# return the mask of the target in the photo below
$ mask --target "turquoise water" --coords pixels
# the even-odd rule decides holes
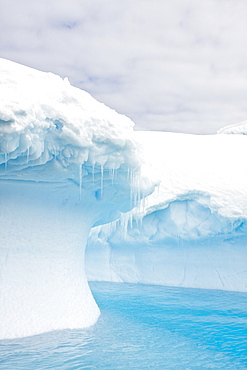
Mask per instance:
[[[90,283],[93,293],[101,309],[101,317],[95,326],[85,330],[69,330],[59,331],[22,339],[0,341],[0,370],[75,369],[101,369],[108,370],[127,369],[154,369],[198,370],[207,369],[238,370],[247,369],[247,294],[231,292],[191,289],[129,284],[103,283]]]

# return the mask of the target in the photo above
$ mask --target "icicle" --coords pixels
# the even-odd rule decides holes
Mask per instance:
[[[145,216],[145,212],[148,207],[149,203],[149,201],[148,197],[144,197],[142,200],[143,208],[143,213]]]
[[[130,212],[129,219],[130,228],[132,229],[133,227],[133,212]]]
[[[142,228],[143,224],[144,215],[142,213],[139,219],[139,227]]]
[[[139,229],[141,225],[141,221],[140,223],[141,220],[140,215],[137,214],[136,220],[137,228]]]
[[[140,202],[141,198],[140,185],[140,180],[139,173],[133,172],[135,171],[130,171],[130,203],[132,207],[137,207]]]
[[[129,215],[128,213],[124,214],[121,214],[120,223],[121,227],[123,230],[124,234],[124,238],[128,237],[127,236],[128,231]]]
[[[109,177],[111,180],[113,186],[115,179],[115,172],[114,168],[110,169],[109,170]]]
[[[109,235],[110,235],[116,232],[117,226],[119,226],[119,220],[115,220],[117,221],[114,221],[108,224],[109,225],[108,229],[109,231]]]
[[[101,192],[101,199],[103,195],[103,188],[104,174],[104,168],[102,164],[101,167],[101,188],[100,186]]]
[[[116,173],[114,167],[112,170],[112,185],[115,181],[115,175]]]
[[[83,169],[83,164],[80,164],[79,167],[79,199],[81,200],[82,189],[82,185]]]

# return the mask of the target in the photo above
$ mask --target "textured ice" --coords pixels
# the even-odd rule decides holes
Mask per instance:
[[[93,99],[89,94],[71,86],[69,81],[49,73],[43,73],[0,58],[1,79],[0,84],[0,221],[1,225],[0,260],[0,338],[11,338],[31,335],[57,329],[86,327],[96,322],[99,310],[89,290],[84,270],[84,250],[90,230],[93,226],[87,249],[87,275],[92,280],[107,280],[247,291],[247,250],[247,170],[245,163],[247,148],[245,135],[223,135],[223,133],[246,133],[245,123],[221,130],[222,135],[201,136],[154,132],[134,132],[132,121]],[[145,199],[159,181],[159,187]]]
[[[132,211],[127,215],[122,215],[122,221],[92,229],[86,252],[86,269],[89,279],[146,283],[190,287],[247,291],[247,169],[245,165],[247,154],[247,146],[246,137],[241,135],[208,135],[203,136],[157,132],[136,132],[136,137],[143,146],[143,156],[160,176],[161,182],[159,188],[143,201],[143,207]]]
[[[68,80],[49,73],[40,72],[0,58],[1,79],[0,84],[0,215],[1,230],[0,259],[1,270],[0,285],[0,338],[20,337],[57,329],[85,327],[94,324],[99,314],[99,310],[89,290],[84,271],[84,250],[88,234],[92,226],[112,221],[119,217],[120,213],[130,210],[137,200],[152,190],[153,183],[140,174],[140,160],[131,120],[119,114],[93,99],[89,94],[71,86]]]

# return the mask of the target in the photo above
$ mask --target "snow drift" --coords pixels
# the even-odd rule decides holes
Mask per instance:
[[[159,188],[146,199],[142,209],[135,209],[127,215],[123,215],[121,221],[92,229],[86,251],[86,269],[89,280],[101,280],[159,284],[189,287],[247,291],[247,169],[245,165],[247,154],[247,146],[246,137],[241,135],[207,135],[203,136],[157,132],[136,132],[136,137],[143,146],[143,154],[154,170],[158,171],[161,181]]]
[[[89,290],[84,271],[84,251],[90,227],[115,220],[121,212],[127,212],[145,194],[151,191],[153,184],[140,174],[140,162],[137,145],[133,133],[133,125],[132,121],[96,101],[87,93],[71,86],[69,82],[53,74],[40,72],[0,58],[1,79],[0,84],[0,213],[1,232],[0,257],[1,268],[0,291],[0,338],[11,338],[31,335],[51,330],[69,328],[79,328],[91,325],[98,319],[99,311]]]

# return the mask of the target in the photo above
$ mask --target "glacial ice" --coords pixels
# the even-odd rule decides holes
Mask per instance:
[[[131,120],[96,101],[87,93],[70,85],[69,81],[53,74],[41,72],[0,58],[1,79],[0,84],[0,219],[1,226],[0,261],[1,266],[0,289],[0,338],[11,338],[27,336],[58,329],[87,327],[95,323],[99,315],[99,310],[91,294],[84,272],[84,251],[88,234],[92,226],[100,225],[117,219],[121,212],[129,211],[135,205],[132,199],[139,199],[152,191],[155,184],[141,173],[141,162]]]
[[[87,327],[95,323],[99,315],[99,310],[91,294],[84,269],[84,252],[86,244],[86,273],[90,280],[120,281],[190,287],[247,291],[246,247],[247,243],[247,171],[245,160],[247,154],[246,137],[246,123],[222,129],[219,134],[202,136],[157,132],[134,132],[132,121],[93,99],[89,94],[71,86],[68,80],[49,73],[40,72],[0,58],[1,79],[0,84],[0,221],[1,225],[0,256],[0,339],[27,336],[58,329]]]
[[[160,132],[136,132],[136,138],[143,147],[143,159],[149,163],[153,171],[158,172],[161,180],[160,186],[151,195],[144,199],[143,206],[132,210],[127,214],[122,215],[122,220],[92,229],[86,250],[86,272],[89,280],[119,281],[199,288],[247,291],[247,169],[245,165],[247,154],[246,137],[241,135],[207,135],[203,136]]]

